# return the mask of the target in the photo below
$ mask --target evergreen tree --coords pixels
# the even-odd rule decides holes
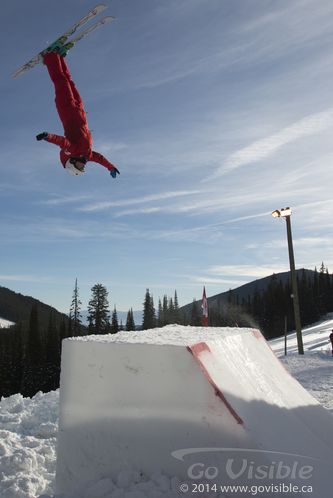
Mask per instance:
[[[179,324],[181,323],[180,311],[179,306],[177,292],[175,289],[173,305],[174,305],[174,323]]]
[[[13,377],[12,390],[11,394],[19,393],[21,388],[23,372],[23,327],[21,321],[11,329],[13,335],[12,340],[13,347],[12,368]]]
[[[49,317],[49,322],[47,332],[46,364],[45,375],[45,390],[46,392],[57,389],[59,386],[60,368],[61,346],[60,335],[59,330],[56,325],[53,312],[51,310]]]
[[[116,308],[115,306],[112,314],[111,325],[110,331],[112,335],[118,333],[119,329],[119,326],[117,314]]]
[[[95,334],[104,334],[108,333],[109,327],[109,312],[108,293],[106,288],[101,284],[96,284],[91,288],[92,293],[92,297],[88,304],[88,321],[89,325],[88,328],[90,333]]]
[[[51,364],[55,363],[58,364],[60,357],[60,340],[59,331],[57,327],[55,322],[54,313],[51,311],[49,315],[49,321],[47,331],[46,354],[46,361]]]
[[[314,289],[314,281],[311,277],[307,275],[306,271],[303,268],[299,281],[299,290],[300,312],[302,320],[302,325],[313,323],[319,319],[319,315],[317,307],[314,303],[315,303]]]
[[[13,344],[12,329],[2,329],[0,335],[0,396],[8,396],[12,394],[13,382],[12,370],[13,362]]]
[[[36,304],[33,304],[30,315],[25,352],[22,385],[22,394],[25,396],[31,397],[40,390],[44,391],[45,383],[45,351],[39,324],[38,309]]]
[[[71,323],[71,322],[69,319],[68,326],[69,327],[67,327],[65,318],[63,318],[60,324],[59,332],[59,336],[60,342],[61,343],[64,338],[70,337],[69,332],[69,330],[68,330]]]
[[[77,336],[80,335],[81,331],[82,318],[80,313],[81,309],[81,304],[82,304],[79,298],[79,293],[77,279],[76,277],[75,284],[70,311],[70,312],[69,316],[72,323],[71,324],[71,332],[73,336]]]
[[[66,335],[67,333],[66,337],[72,337],[73,335],[73,323],[71,319],[69,319],[68,324],[67,330],[66,331]]]
[[[167,295],[164,295],[163,299],[162,308],[162,327],[170,323],[169,319],[169,315],[168,300]]]
[[[142,329],[145,330],[153,328],[157,327],[156,326],[156,314],[154,306],[153,298],[150,294],[148,289],[147,288],[146,292],[144,304],[143,317]]]
[[[202,322],[202,317],[200,304],[194,299],[193,300],[191,311],[190,325],[193,326],[201,326]]]
[[[126,325],[126,331],[134,331],[136,327],[135,326],[134,318],[133,313],[132,307],[128,312],[127,316]]]
[[[168,324],[172,324],[175,323],[175,313],[173,299],[171,298],[169,298],[168,303],[168,307],[167,320]]]
[[[157,323],[158,327],[163,327],[163,321],[164,323],[163,316],[163,312],[161,300],[160,298],[158,302],[158,306]]]
[[[36,304],[33,304],[30,315],[29,324],[28,334],[27,353],[32,364],[40,363],[44,355],[42,337],[40,329],[39,322],[38,309]]]
[[[317,313],[319,317],[320,315],[320,308],[321,310],[320,301],[320,293],[319,278],[317,268],[315,267],[313,279],[313,293],[314,301],[313,305],[315,308]]]

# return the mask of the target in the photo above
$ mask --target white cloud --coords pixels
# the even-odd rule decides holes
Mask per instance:
[[[130,198],[122,200],[114,201],[107,201],[89,204],[78,209],[78,211],[87,212],[99,211],[115,207],[127,206],[139,204],[149,203],[155,201],[159,201],[196,194],[201,192],[198,190],[185,190],[181,191],[162,192],[158,194],[147,195],[139,198]]]
[[[212,178],[216,177],[246,165],[260,161],[274,154],[282,147],[301,138],[317,134],[333,126],[333,107],[325,111],[313,114],[302,119],[292,124],[269,136],[256,141],[249,145],[233,153],[227,158],[223,165],[217,169]]]
[[[51,206],[54,205],[54,206],[66,204],[76,203],[80,202],[85,201],[91,197],[91,196],[82,194],[84,195],[80,195],[74,196],[76,195],[60,196],[55,196],[54,198],[39,202],[42,204]]]
[[[222,265],[214,266],[208,269],[206,273],[217,275],[236,276],[255,277],[259,278],[269,276],[275,273],[283,272],[288,270],[288,268],[280,266],[268,266],[248,265],[244,265]]]
[[[23,282],[44,283],[51,283],[53,280],[47,277],[40,277],[32,275],[12,274],[1,274],[0,277],[0,281],[17,282]]]
[[[225,285],[240,286],[248,282],[246,280],[227,279],[221,278],[216,278],[201,276],[197,277],[193,277],[193,281],[207,285]]]
[[[147,208],[131,209],[125,210],[117,212],[115,215],[116,219],[118,217],[133,215],[151,214],[161,212],[163,208],[159,207],[145,207]]]

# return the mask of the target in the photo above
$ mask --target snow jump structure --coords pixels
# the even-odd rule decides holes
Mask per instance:
[[[149,476],[159,471],[188,483],[190,488],[200,483],[258,486],[280,486],[261,496],[281,496],[281,486],[313,486],[313,494],[303,492],[308,496],[323,497],[330,496],[333,455],[333,417],[288,373],[267,344],[260,332],[252,329],[238,329],[224,328],[210,329],[175,326],[150,331],[123,333],[112,336],[93,336],[63,341],[60,399],[60,421],[56,483],[56,493],[71,493],[90,482],[107,477],[115,478],[122,470],[134,470]],[[207,492],[203,496],[216,496]],[[304,496],[299,490],[296,496]],[[295,496],[291,492],[283,496]]]

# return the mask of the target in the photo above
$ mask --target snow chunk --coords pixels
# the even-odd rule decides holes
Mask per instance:
[[[51,484],[54,478],[54,472],[56,456],[55,446],[58,427],[58,392],[52,392],[45,394],[39,393],[33,398],[25,398],[20,394],[1,399],[0,408],[0,494],[2,498],[34,498],[43,492],[51,492]]]

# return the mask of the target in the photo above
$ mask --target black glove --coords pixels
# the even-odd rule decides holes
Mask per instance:
[[[112,167],[114,168],[110,170],[110,175],[113,177],[111,178],[116,178],[117,174],[120,174],[119,170],[115,167]]]
[[[43,139],[47,138],[48,134],[47,132],[43,132],[39,134],[36,137],[37,141],[43,140]]]

